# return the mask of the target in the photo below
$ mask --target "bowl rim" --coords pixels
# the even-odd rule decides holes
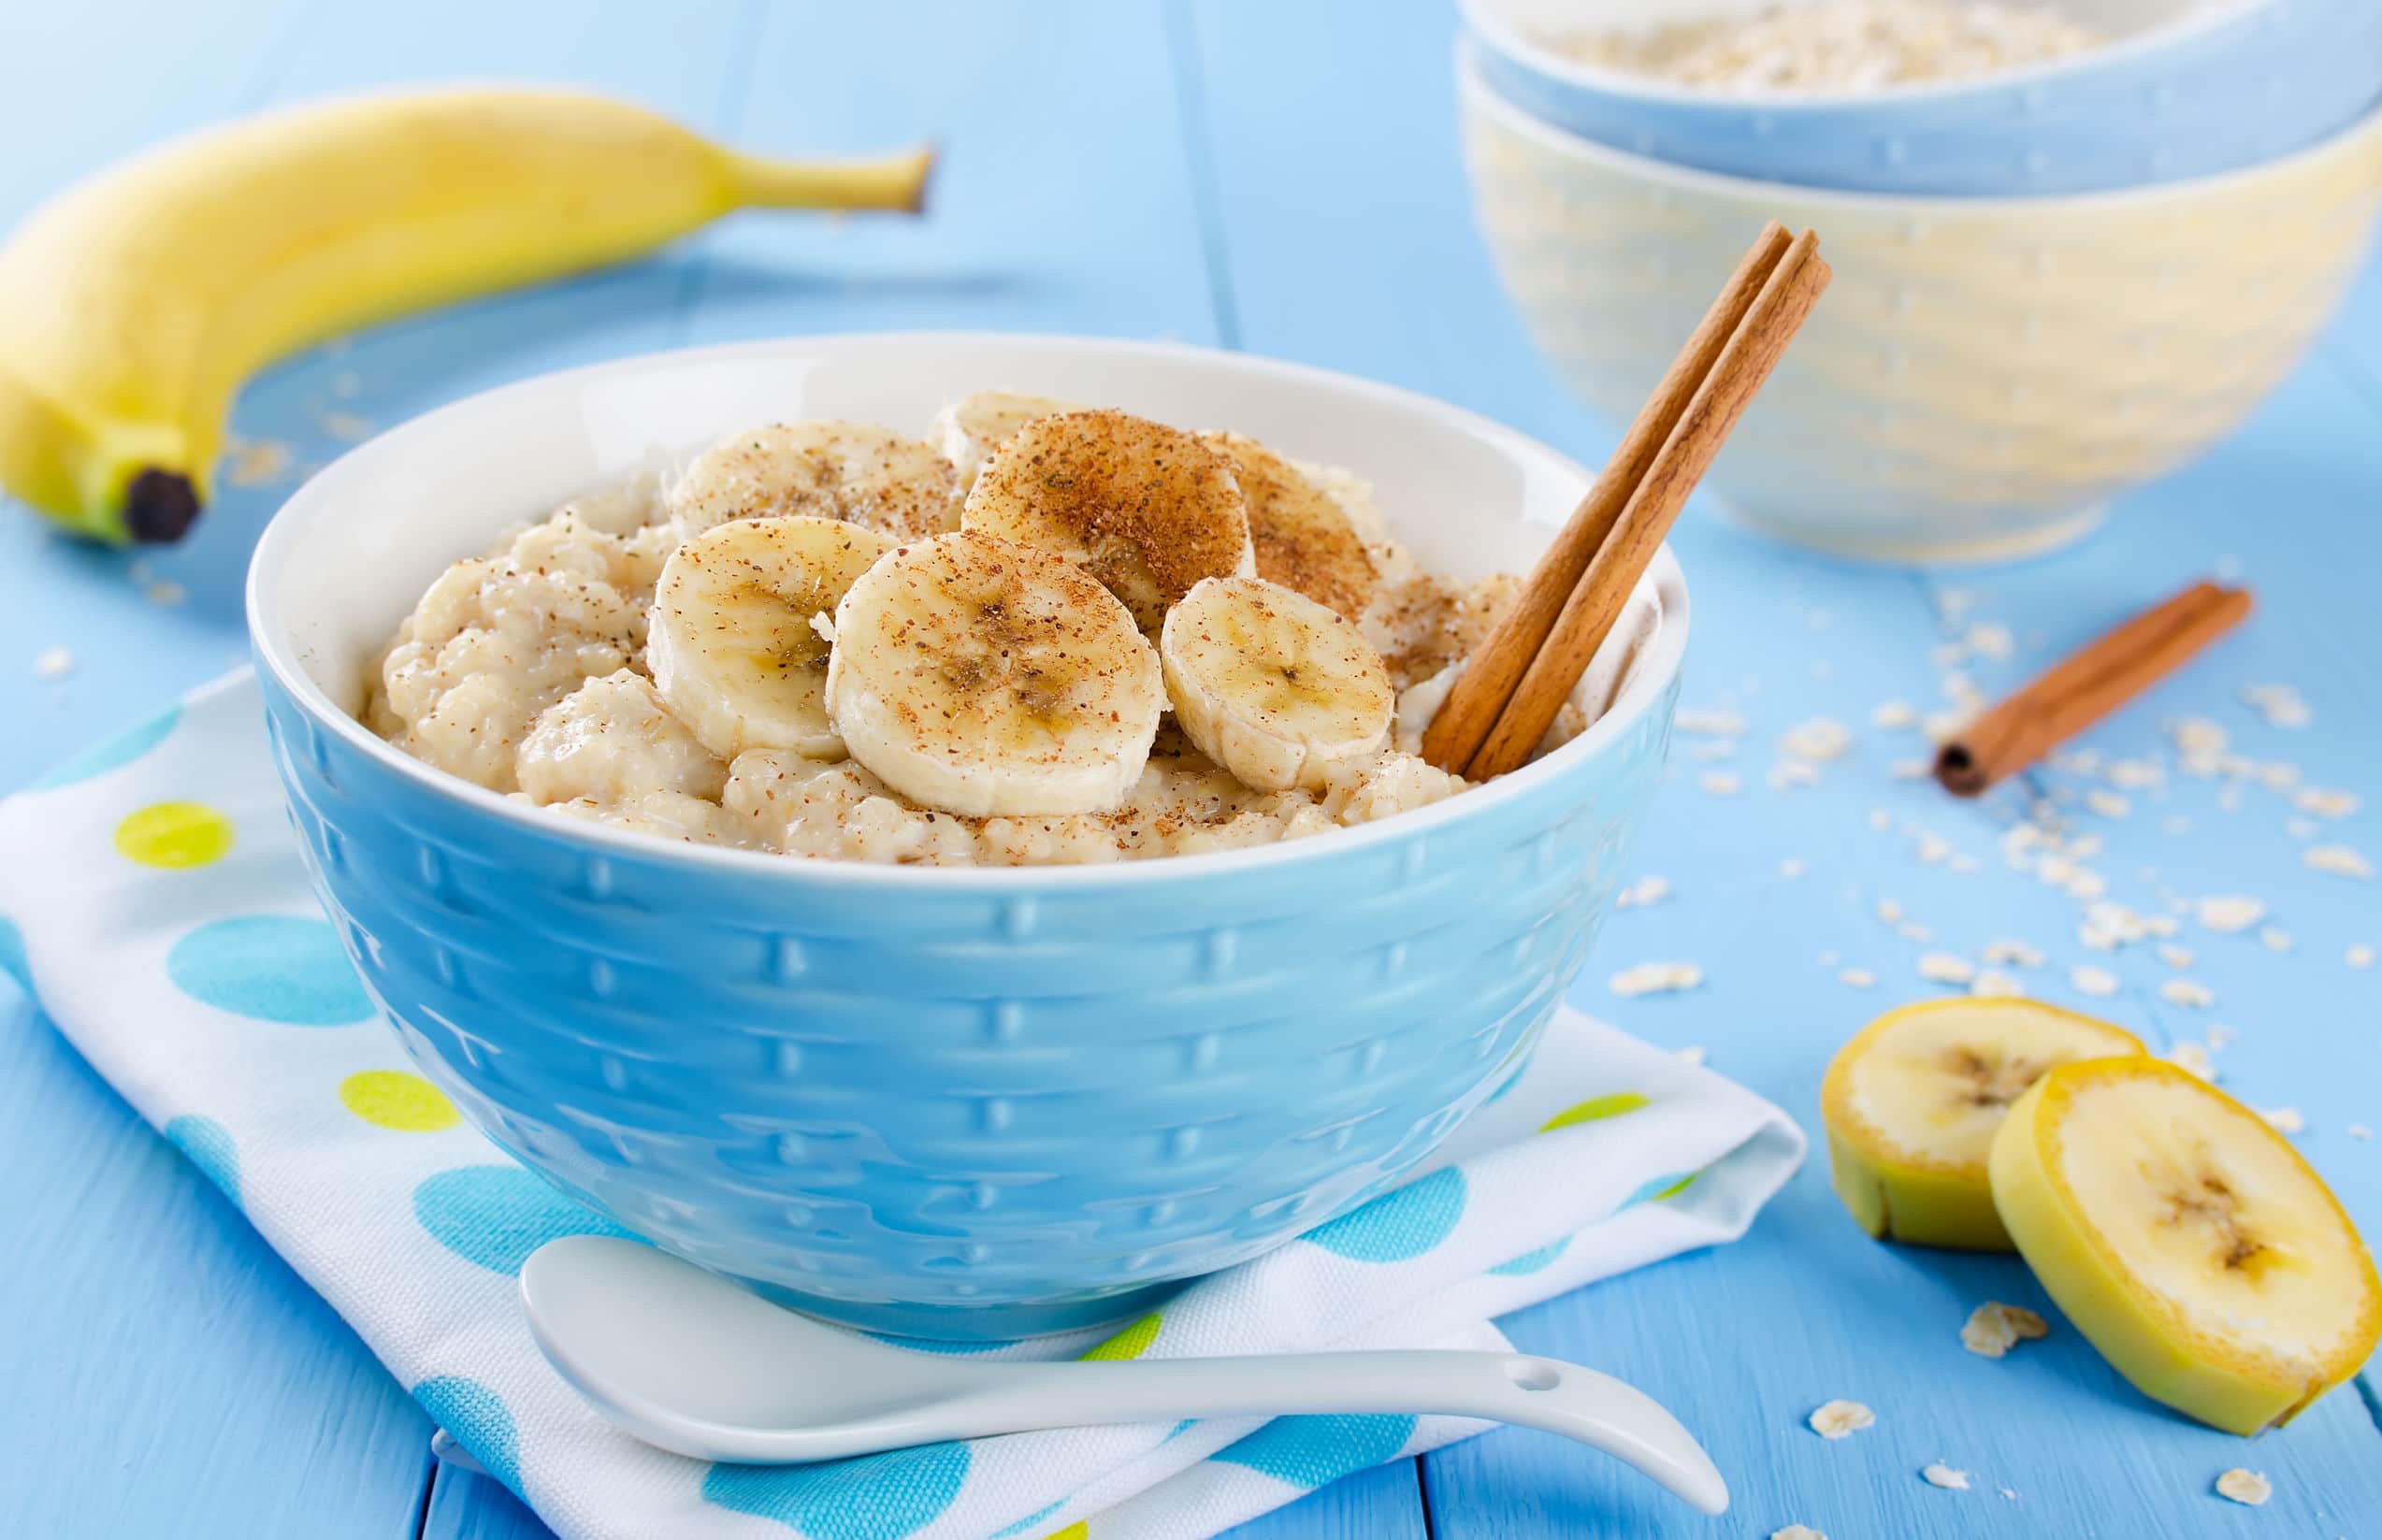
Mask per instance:
[[[2356,117],[2317,140],[2267,160],[2204,176],[2110,190],[2031,194],[1913,194],[1829,188],[1703,170],[1621,150],[1546,122],[1508,98],[1486,75],[1480,44],[1460,35],[1455,41],[1455,66],[1463,103],[1487,110],[1516,132],[1543,142],[1550,149],[1634,175],[1643,180],[1682,185],[1746,201],[1790,198],[1799,205],[1908,215],[1914,212],[1945,216],[2035,213],[2069,215],[2184,201],[2290,171],[2351,151],[2360,139],[2382,138],[2382,94],[2378,94]]]
[[[1775,89],[1730,91],[1685,85],[1572,60],[1532,39],[1522,28],[1508,22],[1497,0],[1457,0],[1463,26],[1497,53],[1527,72],[1600,95],[1643,105],[1671,105],[1798,115],[1898,106],[2037,84],[2058,75],[2124,64],[2130,55],[2148,52],[2277,7],[2279,0],[2221,0],[2216,4],[2183,4],[2164,21],[2100,48],[2017,68],[1929,81],[1906,82],[1865,90],[1813,93]]]
[[[819,858],[681,842],[555,814],[475,784],[399,751],[339,707],[304,669],[273,603],[298,529],[334,507],[347,479],[368,473],[371,463],[502,402],[666,367],[686,367],[853,347],[998,344],[1047,353],[1091,351],[1274,375],[1364,399],[1421,410],[1568,476],[1584,495],[1595,475],[1578,461],[1530,435],[1437,398],[1334,370],[1193,344],[1027,333],[921,331],[831,333],[660,351],[541,374],[473,394],[400,423],[350,450],[308,479],[276,511],[255,546],[245,584],[244,612],[253,657],[316,727],[428,793],[464,809],[589,851],[799,884],[1003,893],[1122,886],[1229,875],[1394,842],[1482,816],[1597,756],[1646,715],[1681,673],[1689,631],[1689,600],[1683,572],[1667,543],[1641,579],[1660,596],[1659,620],[1640,662],[1610,709],[1578,737],[1522,770],[1427,806],[1355,827],[1234,850],[1079,865],[930,867]]]

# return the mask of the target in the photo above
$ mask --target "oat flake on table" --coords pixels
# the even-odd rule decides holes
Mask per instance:
[[[1768,1540],[1828,1540],[1827,1536],[1819,1531],[1796,1522],[1771,1533]]]
[[[1613,994],[1624,998],[1682,991],[1699,986],[1703,980],[1702,969],[1695,963],[1650,961],[1635,965],[1613,974],[1609,981],[1609,987]]]
[[[2027,1308],[1989,1301],[1976,1307],[1960,1330],[1962,1345],[1972,1354],[1997,1360],[2004,1357],[2018,1341],[2042,1339],[2048,1335],[2049,1327],[2042,1316]]]
[[[1919,1474],[1930,1485],[1946,1490],[1967,1490],[1971,1489],[1971,1480],[1969,1473],[1940,1461],[1928,1463]]]
[[[2252,1506],[2262,1505],[2272,1497],[2273,1488],[2268,1479],[2261,1474],[2236,1467],[2223,1473],[2216,1479],[2215,1488],[2218,1493],[2235,1503]]]
[[[1874,1412],[1864,1403],[1840,1398],[1822,1404],[1810,1414],[1806,1423],[1813,1432],[1831,1441],[1841,1440],[1855,1432],[1873,1427],[1876,1420]]]

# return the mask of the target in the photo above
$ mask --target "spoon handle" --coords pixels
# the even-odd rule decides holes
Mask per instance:
[[[1727,1507],[1726,1483],[1692,1434],[1661,1403],[1624,1381],[1575,1364],[1533,1356],[1451,1350],[1383,1350],[1270,1356],[999,1365],[999,1375],[917,1412],[935,1438],[966,1438],[1061,1426],[1168,1420],[1195,1417],[1436,1412],[1537,1428],[1583,1443],[1631,1465],[1702,1512],[1717,1515]]]

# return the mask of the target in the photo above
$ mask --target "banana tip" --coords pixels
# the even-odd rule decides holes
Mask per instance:
[[[902,206],[902,211],[914,214],[923,213],[928,206],[929,196],[940,158],[940,144],[930,139],[913,154],[914,174],[908,199]]]
[[[182,473],[149,467],[138,471],[127,484],[124,496],[123,526],[132,540],[141,543],[169,543],[180,540],[196,519],[202,506],[194,483]]]

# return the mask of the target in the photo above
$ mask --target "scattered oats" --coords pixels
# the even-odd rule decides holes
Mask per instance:
[[[328,411],[320,418],[320,426],[327,436],[346,441],[354,442],[370,438],[375,431],[375,425],[370,420],[353,413],[341,411]]]
[[[2310,869],[2335,875],[2360,880],[2372,879],[2375,871],[2370,861],[2360,852],[2346,845],[2309,846],[2303,854],[2303,863]]]
[[[2229,784],[2219,791],[2216,800],[2217,806],[2222,812],[2231,813],[2239,811],[2243,803],[2239,787]]]
[[[2066,844],[2066,853],[2076,859],[2088,859],[2101,853],[2105,842],[2100,834],[2086,834],[2069,840]]]
[[[2314,820],[2303,817],[2294,816],[2285,820],[2284,828],[2287,836],[2292,839],[2302,841],[2312,839],[2318,831],[2319,827]]]
[[[1970,591],[1954,588],[1940,590],[1936,596],[1936,603],[1941,619],[1947,626],[1956,623],[1973,604],[1975,596]]]
[[[1842,724],[1832,718],[1811,718],[1789,728],[1779,742],[1783,754],[1795,758],[1810,761],[1830,761],[1841,757],[1852,747],[1852,736]]]
[[[1962,639],[1969,649],[1979,655],[1995,660],[2003,660],[2011,656],[2014,650],[2014,637],[2007,626],[1992,622],[1979,622],[1969,626]]]
[[[1875,973],[1867,969],[1848,967],[1841,970],[1838,975],[1840,982],[1850,987],[1864,989],[1873,987],[1877,981]]]
[[[1929,656],[1932,663],[1940,669],[1950,669],[1963,661],[1967,655],[1967,650],[1964,644],[1956,640],[1937,644],[1930,648]]]
[[[2294,804],[2301,812],[2317,817],[2336,819],[2346,817],[2357,812],[2362,802],[2355,793],[2310,787],[2299,790],[2293,798]]]
[[[1668,895],[1672,887],[1667,878],[1657,875],[1648,875],[1624,887],[1615,898],[1615,908],[1639,907],[1658,902]]]
[[[2218,1077],[2212,1056],[2205,1044],[2185,1040],[2174,1044],[2160,1057],[2204,1082],[2215,1083]]]
[[[1889,772],[1893,778],[1900,780],[1925,780],[1932,773],[1933,766],[1931,761],[1924,758],[1905,758],[1893,761],[1889,767]]]
[[[2129,817],[2131,812],[2131,805],[2128,799],[2117,793],[2100,788],[2094,788],[2086,792],[2085,799],[2086,806],[2093,812],[2102,816],[2115,819]]]
[[[1956,955],[1938,951],[1922,954],[1917,960],[1917,971],[1923,978],[1935,982],[1965,985],[1971,983],[1975,974],[1975,969],[1968,960]]]
[[[1737,796],[1742,789],[1741,779],[1734,772],[1719,770],[1708,770],[1699,777],[1700,788],[1709,795],[1723,797]]]
[[[2180,923],[2171,915],[2160,914],[2146,917],[2143,922],[2147,932],[2163,937],[2173,937],[2180,932]]]
[[[1707,763],[1733,756],[1738,750],[1735,741],[1727,739],[1710,739],[1696,744],[1691,752],[1692,757],[1698,761]]]
[[[2288,793],[2299,784],[2300,772],[2297,767],[2288,763],[2270,762],[2258,765],[2255,769],[2255,776],[2265,788],[2280,793]]]
[[[2024,984],[2013,975],[1996,969],[1985,969],[1978,971],[1971,982],[1970,992],[1975,997],[2011,999],[2026,997]]]
[[[1814,1410],[1806,1420],[1814,1432],[1829,1440],[1841,1440],[1855,1432],[1867,1429],[1875,1424],[1874,1411],[1863,1403],[1847,1400],[1832,1400]]]
[[[2373,967],[2376,958],[2376,949],[2372,945],[2360,943],[2348,945],[2344,954],[2344,962],[2349,968],[2361,970]]]
[[[2312,721],[2312,710],[2292,685],[2286,684],[2245,685],[2239,694],[2244,703],[2259,712],[2270,726],[2287,729],[2308,727]]]
[[[2014,1489],[2004,1487],[1999,1490],[1999,1495],[2007,1500],[2014,1501],[2017,1500],[2018,1495]]]
[[[1967,873],[1981,871],[1981,864],[1977,858],[1965,853],[1956,853],[1947,863],[1948,869],[1956,872]]]
[[[1819,956],[1819,963],[1825,967],[1835,967],[1841,960],[1841,955],[1838,951],[1832,949],[1822,952]]]
[[[353,371],[342,371],[333,376],[330,381],[330,388],[333,395],[341,399],[352,399],[360,394],[362,386],[361,376]]]
[[[2142,758],[2128,758],[2111,761],[2106,768],[2106,779],[2114,785],[2126,790],[2148,790],[2158,786],[2164,781],[2164,772],[2158,761]]]
[[[2179,971],[2190,969],[2195,960],[2194,954],[2188,949],[2173,943],[2162,943],[2156,947],[2156,954],[2163,963],[2172,968]]]
[[[1917,718],[1916,711],[1906,701],[1899,698],[1893,698],[1880,703],[1872,708],[1869,717],[1871,725],[1882,729],[1892,730],[1906,729],[1915,725]]]
[[[1703,1045],[1691,1045],[1673,1050],[1673,1057],[1692,1066],[1700,1067],[1705,1064],[1708,1057],[1707,1050]]]
[[[224,449],[226,464],[223,478],[231,485],[244,488],[265,485],[282,479],[288,471],[292,463],[291,450],[285,443],[269,439],[253,440],[227,435]]]
[[[2039,1314],[2024,1307],[2012,1306],[1996,1302],[1987,1302],[1975,1309],[1961,1329],[1960,1335],[1964,1346],[1972,1353],[1991,1359],[2002,1359],[2018,1341],[2043,1339],[2048,1335],[2048,1325]]]
[[[56,680],[64,677],[72,671],[76,664],[75,655],[67,648],[61,646],[51,646],[37,655],[33,663],[33,670],[36,678],[47,680]]]
[[[1969,1490],[1971,1484],[1969,1474],[1938,1461],[1926,1465],[1920,1474],[1927,1483],[1940,1489],[1951,1490]]]
[[[2004,938],[1988,942],[1982,953],[1985,961],[1993,964],[2005,964],[2027,968],[2041,966],[2045,957],[2039,949],[2021,940]]]
[[[1828,1540],[1827,1536],[1819,1531],[1798,1523],[1794,1523],[1773,1532],[1768,1540]]]
[[[1947,700],[1959,707],[1974,707],[1982,702],[1981,694],[1972,680],[1964,672],[1956,670],[1943,674],[1939,681],[1939,689]]]
[[[1699,736],[1735,737],[1744,733],[1747,726],[1741,716],[1729,711],[1681,708],[1674,712],[1674,729],[1684,734]]]
[[[1881,900],[1876,903],[1875,912],[1878,920],[1889,925],[1898,924],[1905,916],[1905,911],[1898,901],[1889,898]]]
[[[2272,1485],[2263,1475],[2240,1468],[2226,1470],[2216,1479],[2215,1488],[2219,1494],[2238,1504],[2254,1506],[2264,1504],[2272,1495]]]
[[[2373,1130],[2364,1124],[2350,1124],[2346,1127],[2346,1133],[2353,1139],[2364,1142],[2371,1142],[2374,1137]]]
[[[2194,1009],[2204,1009],[2213,1005],[2215,998],[2212,990],[2199,981],[2179,977],[2166,980],[2158,988],[2159,998],[2173,1004]]]
[[[1905,940],[1923,945],[1931,940],[1931,933],[1927,927],[1914,921],[1906,921],[1897,928],[1898,934]]]
[[[2115,974],[2102,969],[2087,965],[2077,965],[2071,968],[2068,977],[2072,986],[2078,993],[2093,998],[2107,998],[2117,994],[2121,983]]]
[[[145,597],[151,603],[163,607],[174,607],[184,603],[188,597],[188,590],[180,583],[167,580],[160,580],[148,585],[145,591]]]
[[[1815,767],[1805,761],[1785,759],[1772,765],[1767,773],[1766,782],[1771,789],[1783,791],[1798,785],[1812,785],[1818,783],[1819,773]]]
[[[2225,754],[2230,745],[2230,733],[2220,725],[2204,717],[2187,716],[2168,724],[2168,734],[2179,753],[2194,763],[2211,760]]]
[[[2294,1107],[2286,1106],[2277,1108],[2252,1108],[2254,1112],[2276,1130],[2287,1135],[2295,1135],[2304,1130],[2305,1123],[2303,1115]]]
[[[1867,816],[1868,825],[1873,830],[1882,832],[1890,828],[1892,825],[1892,816],[1886,810],[1880,808],[1871,810]]]
[[[2238,1035],[2233,1028],[2222,1025],[2211,1025],[2202,1035],[2212,1051],[2220,1051],[2232,1042]]]
[[[1963,705],[1938,711],[1927,714],[1922,721],[1922,730],[1933,741],[1941,743],[1955,737],[1980,713],[1975,706]]]
[[[1608,986],[1613,994],[1625,998],[1686,990],[1699,986],[1704,978],[1699,965],[1683,962],[1643,962],[1611,975]]]
[[[2269,926],[2261,928],[2259,937],[2261,944],[2271,951],[2279,953],[2290,951],[2294,945],[2294,940],[2288,933],[2275,927]]]
[[[1941,864],[1954,852],[1949,841],[1932,832],[1921,831],[1916,851],[1917,857],[1922,863],[1930,865]]]
[[[2052,762],[2055,768],[2071,774],[2088,775],[2098,772],[2100,763],[2100,756],[2097,750],[2086,749],[2060,751],[2053,756]]]
[[[2253,897],[2242,895],[2215,895],[2197,900],[2196,910],[2199,922],[2205,928],[2221,933],[2238,933],[2255,925],[2265,916],[2266,907],[2262,901]]]
[[[2072,872],[2061,885],[2070,896],[2087,902],[2101,899],[2107,892],[2107,881],[2102,875],[2090,870],[2077,869]]]
[[[1778,872],[1782,878],[1790,880],[1798,879],[1806,874],[1807,869],[1805,862],[1799,858],[1794,857],[1782,858],[1778,865]]]

